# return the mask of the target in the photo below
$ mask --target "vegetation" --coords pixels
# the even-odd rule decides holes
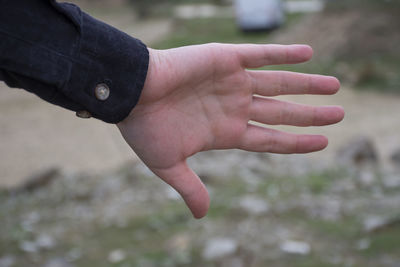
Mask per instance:
[[[355,188],[348,192],[335,189],[339,184],[356,182],[346,172],[335,170],[327,170],[300,176],[289,176],[264,175],[255,188],[246,177],[213,177],[208,185],[216,194],[212,194],[212,204],[208,217],[200,221],[194,220],[180,199],[167,199],[164,193],[165,187],[156,180],[136,172],[127,174],[122,171],[117,176],[62,178],[32,193],[12,195],[5,193],[0,194],[0,216],[2,220],[0,231],[0,258],[12,254],[18,266],[43,266],[48,259],[65,258],[75,266],[166,266],[217,266],[234,256],[242,259],[245,266],[259,267],[268,265],[301,267],[306,266],[385,266],[387,259],[400,260],[400,231],[397,225],[375,233],[363,230],[363,217],[373,211],[373,206],[378,200],[373,198],[369,188]],[[224,235],[238,238],[240,248],[234,254],[222,259],[212,260],[203,258],[202,253],[207,240]],[[284,230],[288,233],[282,233],[282,238],[296,238],[307,242],[311,245],[312,251],[305,255],[286,254],[279,251],[279,232]],[[238,201],[249,194],[270,203],[270,211],[253,215],[238,205]],[[329,211],[327,197],[341,199],[342,206],[366,203],[355,212],[340,212],[337,218],[323,217],[336,211]],[[54,244],[30,250],[22,244],[36,240],[40,232],[54,237]],[[137,195],[135,191],[148,199],[121,202],[121,195]],[[123,251],[123,257],[114,259],[110,256],[113,251]],[[383,191],[386,197],[396,196],[399,190]],[[115,212],[125,204],[131,213]],[[120,191],[114,191],[111,181],[120,185]],[[88,217],[83,213],[93,215],[100,211],[100,216]],[[116,215],[105,222],[109,212]],[[309,203],[303,203],[305,195]],[[247,225],[251,228],[239,230]],[[394,209],[386,207],[391,213]],[[365,241],[367,245],[358,245]]]
[[[168,0],[170,1],[164,0],[129,0],[130,4],[133,5],[138,14],[140,18],[147,18],[151,16],[153,14],[154,10],[157,10],[160,6],[163,8],[179,4],[186,4],[207,3],[219,5],[223,4],[224,0]]]
[[[327,1],[327,8],[331,10],[337,10],[354,9],[358,9],[362,8],[363,9],[367,8],[370,9],[374,9],[378,8],[379,9],[396,8],[396,9],[400,8],[400,4],[398,1],[392,0],[387,0],[389,1],[383,0],[336,0],[334,1]]]

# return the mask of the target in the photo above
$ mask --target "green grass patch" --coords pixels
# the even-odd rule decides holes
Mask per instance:
[[[400,226],[396,226],[388,229],[386,229],[381,232],[375,233],[370,235],[371,243],[370,247],[365,251],[365,254],[372,256],[384,253],[400,255]]]
[[[182,46],[209,43],[213,42],[226,43],[258,43],[263,44],[269,42],[270,33],[266,32],[242,32],[238,27],[234,17],[227,18],[219,17],[215,17],[213,18],[179,19],[175,21],[175,26],[171,34],[164,40],[154,45],[154,48],[164,49]],[[303,15],[297,14],[292,14],[287,16],[287,19],[285,24],[281,30],[297,22]]]
[[[400,2],[395,0],[390,1],[380,0],[337,0],[333,1],[328,1],[327,4],[327,9],[331,11],[354,9],[372,9],[370,10],[383,9],[385,10],[390,9],[396,9],[396,10],[400,8]]]
[[[240,32],[236,25],[234,18],[208,18],[206,19],[176,20],[175,27],[172,33],[166,39],[161,42],[157,43],[154,47],[159,49],[163,49],[182,46],[200,44],[215,42],[226,43],[244,43],[248,42],[253,43],[266,43],[268,38],[268,33],[244,33]]]

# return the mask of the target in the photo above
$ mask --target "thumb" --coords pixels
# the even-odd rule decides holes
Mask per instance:
[[[170,185],[181,195],[189,209],[190,209],[194,217],[198,219],[204,217],[207,213],[209,207],[210,201],[209,195],[207,190],[205,186],[195,172],[189,167],[185,161],[177,164],[167,169],[163,169],[151,170],[163,180]]]

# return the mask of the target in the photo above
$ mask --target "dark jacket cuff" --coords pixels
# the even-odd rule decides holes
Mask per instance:
[[[79,51],[70,71],[70,77],[67,83],[63,86],[62,91],[66,96],[79,104],[94,117],[109,123],[117,123],[127,117],[138,101],[146,78],[149,60],[149,53],[145,45],[140,41],[106,24],[99,21],[82,12],[80,28],[81,34]],[[99,97],[96,93],[96,88],[100,84],[104,84],[109,91],[109,94],[106,99]]]

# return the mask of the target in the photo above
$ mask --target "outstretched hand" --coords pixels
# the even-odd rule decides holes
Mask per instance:
[[[166,50],[150,50],[150,60],[148,74],[139,102],[126,119],[118,124],[119,129],[127,142],[149,169],[179,192],[196,218],[200,218],[206,215],[209,205],[209,195],[204,185],[196,174],[187,166],[186,159],[198,152],[213,149],[227,149],[236,148],[250,151],[280,153],[306,153],[324,149],[328,142],[326,137],[318,135],[301,135],[288,133],[249,124],[249,120],[271,125],[318,126],[333,124],[343,120],[344,112],[341,107],[333,106],[315,107],[276,100],[270,97],[288,94],[335,94],[340,86],[338,80],[333,77],[277,71],[261,71],[249,70],[267,65],[292,64],[308,61],[312,56],[312,48],[304,45],[255,45],[207,44]]]

